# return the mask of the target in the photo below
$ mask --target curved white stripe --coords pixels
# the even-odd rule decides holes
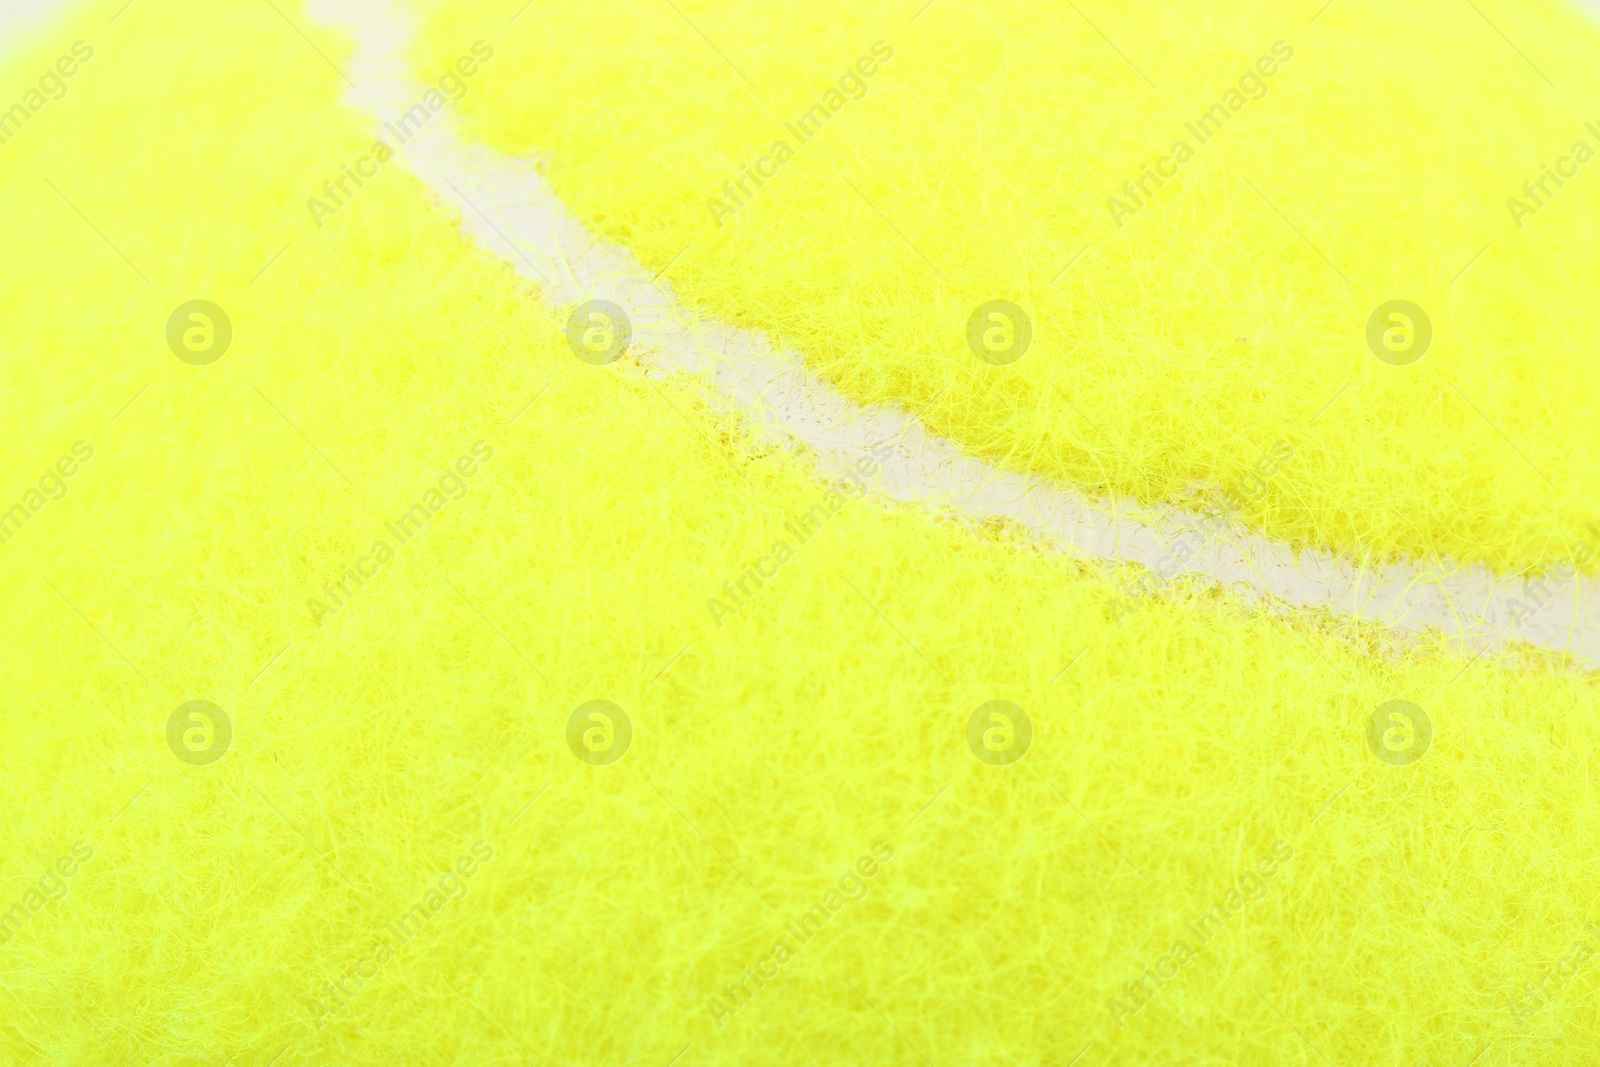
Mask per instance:
[[[816,452],[822,477],[835,478],[870,454],[883,458],[876,490],[890,499],[952,509],[971,518],[1002,517],[1016,521],[1079,557],[1155,568],[1203,517],[1174,508],[1093,501],[1067,487],[998,471],[929,435],[915,418],[883,407],[862,408],[807,371],[797,354],[771,349],[763,335],[712,321],[687,310],[624,250],[597,239],[568,213],[530,161],[461,142],[448,106],[400,149],[400,156],[418,177],[461,211],[465,232],[542,287],[547,300],[559,307],[601,297],[621,305],[633,320],[635,353],[659,371],[702,375],[714,401],[790,445],[804,444]],[[1324,553],[1294,551],[1236,526],[1203,541],[1187,562],[1186,573],[1209,578],[1251,599],[1378,623],[1405,634],[1435,632],[1461,639],[1470,651],[1500,651],[1516,640],[1572,655],[1588,669],[1600,668],[1600,599],[1595,578],[1550,582],[1551,595],[1531,617],[1518,624],[1514,601],[1530,602],[1521,578],[1499,578],[1483,567],[1457,568],[1405,563],[1367,570]],[[312,13],[352,32],[358,48],[347,72],[358,87],[348,94],[353,105],[374,118],[374,128],[393,145],[383,126],[417,102],[426,90],[412,75],[406,53],[416,31],[413,17],[390,0],[312,0]]]
[[[81,6],[83,0],[0,0],[0,58],[6,58],[12,53],[42,38],[59,24],[73,5]],[[7,88],[11,95],[19,96],[28,87],[24,84]]]

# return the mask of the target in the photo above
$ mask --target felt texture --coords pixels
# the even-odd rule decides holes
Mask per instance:
[[[1272,537],[1365,560],[1452,559],[1511,573],[1565,561],[1600,498],[1599,307],[1589,294],[1600,266],[1600,157],[1577,162],[1574,143],[1600,154],[1600,28],[1566,0],[1275,5],[1138,0],[1120,4],[834,2],[754,4],[599,0],[499,21],[499,0],[439,5],[418,47],[420,73],[448,61],[448,42],[492,32],[505,56],[461,106],[479,136],[506,151],[536,153],[559,194],[589,227],[628,247],[693,307],[771,333],[853,397],[919,412],[930,428],[996,465],[1072,482],[1100,496],[1148,503],[1192,501],[1204,485],[1234,485],[1280,439],[1299,457],[1242,517]],[[1017,363],[996,367],[974,356],[964,334],[974,309],[995,298],[1016,302],[1032,319],[1033,345]],[[1418,304],[1432,321],[1432,346],[1410,367],[1380,362],[1366,342],[1369,317],[1394,298]],[[818,103],[829,106],[821,130],[795,124]],[[864,56],[875,73],[849,81]],[[1173,160],[1180,139],[1195,158]]]
[[[0,67],[0,85],[25,86],[81,38],[95,55],[0,154],[7,254],[0,261],[4,500],[47,499],[0,548],[5,710],[0,716],[0,1062],[23,1064],[759,1064],[1314,1063],[1499,1063],[1590,1064],[1600,1036],[1596,910],[1595,683],[1548,656],[1479,658],[1305,613],[1283,616],[1180,583],[1130,604],[1115,580],[1006,527],[882,503],[821,482],[807,456],[760,444],[688,380],[658,377],[632,356],[601,368],[577,361],[560,334],[565,315],[460,235],[457,220],[393,160],[318,229],[306,201],[372,144],[336,70],[345,44],[288,6],[143,0],[120,16],[103,4]],[[178,360],[165,340],[172,310],[197,298],[225,308],[235,335],[225,356],[204,367]],[[969,717],[989,700],[1011,700],[1030,716],[1032,747],[1009,767],[981,763],[967,743]],[[581,761],[567,741],[571,713],[590,700],[615,701],[632,719],[632,747],[609,766]],[[1433,735],[1423,758],[1403,767],[1377,758],[1365,739],[1374,710],[1396,698],[1426,709]],[[218,730],[168,733],[175,711],[202,699],[228,715],[228,750],[211,764],[179,756],[216,745]],[[726,617],[707,606],[785,539],[792,553]],[[824,500],[844,501],[805,539],[785,527]],[[427,516],[402,536],[390,528],[420,504]]]

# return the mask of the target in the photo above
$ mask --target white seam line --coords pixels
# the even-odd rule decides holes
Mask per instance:
[[[772,349],[764,334],[727,325],[680,306],[669,285],[638,264],[628,252],[594,237],[565,208],[528,158],[507,156],[485,146],[461,143],[448,104],[396,151],[401,161],[443,200],[458,207],[463,231],[539,288],[553,309],[599,298],[620,304],[632,320],[632,354],[657,371],[700,376],[714,405],[746,418],[755,431],[814,451],[820,477],[835,481],[862,459],[879,459],[876,493],[887,499],[958,512],[973,519],[1012,519],[1077,558],[1158,568],[1172,539],[1204,522],[1203,516],[1172,506],[1091,500],[1067,486],[993,468],[926,432],[918,419],[885,407],[857,405],[811,373],[796,353]],[[1248,600],[1378,624],[1400,635],[1440,634],[1478,652],[1501,652],[1516,640],[1572,656],[1587,669],[1600,668],[1600,583],[1586,575],[1569,581],[1531,617],[1518,624],[1510,601],[1527,599],[1520,576],[1498,577],[1487,568],[1401,563],[1365,568],[1323,552],[1302,551],[1238,529],[1229,532],[1208,537],[1185,563],[1182,574],[1217,583]],[[427,90],[410,72],[407,56],[416,28],[391,0],[313,0],[312,13],[351,32],[356,42],[347,99],[385,137],[384,122],[412,107]]]

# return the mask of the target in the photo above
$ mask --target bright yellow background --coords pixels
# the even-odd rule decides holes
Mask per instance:
[[[737,4],[711,0],[535,6],[508,27],[501,0],[440,4],[417,55],[419,74],[444,69],[456,40],[490,34],[502,54],[463,105],[476,133],[506,151],[536,153],[559,194],[588,226],[627,246],[704,312],[771,332],[853,397],[921,412],[931,430],[1004,467],[1071,481],[1094,495],[1152,503],[1189,500],[1203,485],[1233,486],[1282,438],[1298,457],[1241,516],[1273,537],[1365,558],[1451,558],[1511,572],[1564,559],[1587,522],[1600,521],[1600,303],[1600,159],[1590,164],[1519,232],[1505,202],[1566,152],[1600,116],[1600,28],[1564,1],[1356,0],[1295,2],[973,3],[918,0]],[[1106,204],[1186,130],[1280,39],[1295,55],[1149,205],[1118,229]],[[998,369],[973,357],[963,333],[974,307],[997,297],[1018,302],[1034,321],[1033,349],[1018,363]],[[1422,362],[1398,369],[1376,360],[1364,337],[1371,312],[1398,297],[1427,310],[1436,338]],[[880,39],[896,56],[804,146],[784,130]],[[798,154],[720,227],[706,203],[781,136]]]
[[[0,911],[81,838],[96,854],[0,953],[0,1061],[23,1064],[467,1064],[847,1064],[1068,1063],[1185,1064],[1318,1063],[1306,1040],[1335,1063],[1459,1062],[1590,1064],[1600,1028],[1594,963],[1519,1034],[1504,997],[1570,949],[1596,914],[1595,686],[1552,662],[1480,660],[1311,617],[1282,618],[1192,589],[1121,612],[1112,582],[1016,533],[863,501],[838,514],[738,616],[715,629],[704,603],[825,491],[804,457],[761,448],[701,402],[696,381],[650,379],[633,360],[598,369],[574,360],[539,295],[461,237],[454,216],[394,162],[319,232],[304,201],[371,142],[334,72],[270,6],[141,0],[111,26],[107,7],[4,66],[0,86],[22,87],[80,35],[97,56],[0,157],[8,252],[0,266],[4,501],[14,499],[80,437],[96,456],[0,553],[5,710],[0,715]],[[1279,838],[1297,850],[1266,896],[1120,1032],[1105,1004]],[[705,1003],[880,838],[897,856],[756,1001],[719,1032]],[[341,611],[317,628],[305,604],[477,439],[496,449],[481,475]],[[375,938],[480,838],[497,852],[454,903],[318,1033],[309,999],[370,952]],[[596,697],[617,701],[635,722],[633,751],[606,769],[579,764],[562,738],[570,710]],[[995,697],[1017,701],[1034,721],[1034,748],[1012,768],[980,766],[963,739],[971,709]],[[179,363],[162,340],[170,310],[196,296],[224,305],[236,328],[232,351],[205,369]],[[1395,696],[1423,704],[1435,724],[1432,750],[1408,769],[1377,762],[1362,739],[1371,710]],[[209,768],[179,763],[165,745],[167,717],[190,699],[213,699],[232,717],[232,750]],[[293,10],[293,20],[339,63],[346,45]],[[439,45],[455,55],[487,29]]]

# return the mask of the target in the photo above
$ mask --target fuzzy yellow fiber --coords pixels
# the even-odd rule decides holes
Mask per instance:
[[[1586,923],[1600,921],[1595,683],[1550,659],[1478,659],[1305,615],[1281,617],[1182,584],[1127,611],[1107,577],[1015,533],[860,498],[845,504],[720,626],[705,606],[829,492],[805,455],[762,447],[703,402],[698,382],[575,360],[542,296],[460,235],[458,220],[394,160],[319,229],[305,203],[372,139],[342,102],[345,43],[287,4],[140,1],[111,23],[117,0],[0,66],[0,89],[20,93],[79,38],[95,55],[0,154],[3,504],[73,469],[0,549],[5,709],[0,715],[0,1063],[84,1065],[908,1064],[1367,1064],[1584,1064],[1600,1045],[1600,967]],[[163,336],[172,309],[194,298],[217,302],[235,327],[231,349],[207,367],[175,359]],[[1425,708],[1434,733],[1424,758],[1403,767],[1376,759],[1364,738],[1373,710],[1397,697]],[[968,716],[996,698],[1025,708],[1035,735],[1021,762],[991,767],[968,751]],[[574,708],[613,700],[633,721],[632,748],[608,767],[579,762],[565,735]],[[213,701],[233,726],[223,758],[195,765],[168,742],[168,719],[190,700]],[[1525,497],[1491,456],[1472,485],[1516,527]],[[782,941],[791,949],[765,985],[711,1007]],[[1075,30],[1059,46],[1114,82],[1122,71]],[[881,305],[886,322],[912,315],[921,269],[900,259],[907,287]],[[1287,240],[1263,268],[1310,284],[1313,265]],[[1356,464],[1332,439],[1319,477],[1350,493]],[[1006,148],[1017,181],[1045,181],[1025,153],[1056,151],[1054,140]],[[361,559],[372,574],[329,613],[315,605]],[[388,527],[433,490],[443,501],[411,537]],[[991,56],[980,18],[948,7],[917,23],[953,18]],[[997,86],[950,82],[945,103],[982,104]],[[1370,412],[1419,386],[1366,384]],[[595,22],[592,59],[631,28]],[[445,469],[466,456],[468,489],[457,500]],[[636,221],[664,193],[614,201]],[[789,930],[817,908],[826,923],[807,941]],[[960,376],[976,412],[999,401]],[[1241,232],[1267,224],[1241,203]],[[624,115],[592,108],[592,131]],[[567,17],[550,5],[516,24]]]
[[[1032,0],[828,0],[800,5],[691,0],[540,5],[506,26],[500,0],[439,4],[418,69],[447,62],[445,42],[492,32],[506,56],[463,105],[481,137],[507,151],[539,153],[558,192],[588,225],[629,247],[698,309],[773,333],[854,398],[921,411],[930,428],[994,463],[1145,503],[1183,501],[1202,483],[1233,485],[1281,438],[1299,458],[1243,516],[1274,537],[1362,558],[1456,559],[1510,572],[1563,560],[1600,499],[1600,302],[1600,161],[1573,159],[1575,141],[1600,153],[1600,27],[1566,0],[1215,2],[1043,3]],[[1016,302],[1033,320],[1032,348],[1009,367],[975,359],[964,334],[973,309],[994,298]],[[1430,316],[1434,339],[1420,363],[1396,367],[1376,359],[1365,338],[1370,315],[1390,299],[1411,300]],[[894,53],[868,78],[839,82],[877,42]],[[799,122],[820,101],[825,123]],[[1170,159],[1181,139],[1195,158]]]

